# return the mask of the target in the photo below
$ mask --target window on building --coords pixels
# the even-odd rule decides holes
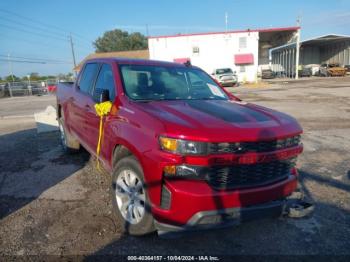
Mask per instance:
[[[84,68],[84,70],[80,78],[79,83],[79,88],[81,92],[89,94],[94,83],[99,68],[99,64],[95,63],[88,63]]]
[[[192,49],[193,54],[199,54],[199,47],[198,46],[194,46]]]
[[[247,38],[245,37],[239,37],[239,48],[246,48],[247,46]]]
[[[239,68],[240,71],[238,72],[242,73],[246,72],[246,67],[243,65],[242,64]]]

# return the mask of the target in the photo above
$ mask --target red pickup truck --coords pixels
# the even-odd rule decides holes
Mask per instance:
[[[200,68],[187,64],[181,64],[148,60],[138,60],[116,58],[92,59],[85,63],[75,83],[58,85],[57,96],[58,115],[62,144],[67,151],[77,150],[82,146],[97,157],[96,150],[99,134],[99,118],[96,114],[94,106],[97,102],[112,101],[111,111],[104,119],[101,152],[98,158],[105,170],[111,173],[112,198],[114,211],[119,220],[123,222],[125,231],[130,234],[141,235],[157,230],[163,232],[204,228],[230,225],[257,218],[280,216],[288,209],[288,198],[297,188],[298,173],[295,167],[296,157],[301,153],[303,148],[300,140],[302,129],[295,119],[285,114],[267,108],[242,101],[226,91],[219,84]]]

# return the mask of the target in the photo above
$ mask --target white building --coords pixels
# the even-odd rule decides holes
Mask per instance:
[[[294,37],[299,27],[288,27],[286,28],[276,28],[248,30],[220,32],[185,34],[162,36],[154,36],[148,38],[148,42],[150,55],[150,59],[179,62],[180,63],[190,61],[193,65],[198,66],[210,73],[217,68],[230,68],[237,73],[240,82],[251,82],[256,81],[259,69],[262,65],[269,65],[269,54],[268,49],[290,43],[294,41]]]

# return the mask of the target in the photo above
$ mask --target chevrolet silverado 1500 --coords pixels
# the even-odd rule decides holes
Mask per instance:
[[[257,218],[279,216],[288,209],[287,199],[297,188],[298,173],[295,167],[296,159],[303,149],[300,139],[302,129],[295,119],[285,114],[267,108],[242,101],[226,91],[204,71],[194,66],[148,60],[136,60],[116,58],[87,60],[74,84],[64,83],[58,85],[57,96],[57,109],[62,143],[65,150],[70,151],[78,150],[82,146],[98,159],[105,170],[111,174],[111,184],[113,208],[118,219],[124,223],[124,228],[127,233],[139,235],[154,231],[163,232],[231,225],[239,222]],[[100,154],[95,154],[99,136],[99,119],[94,108],[95,104],[109,100],[113,104],[110,112],[103,119],[103,131]]]

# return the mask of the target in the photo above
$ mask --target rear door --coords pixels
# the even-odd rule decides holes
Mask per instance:
[[[78,80],[76,87],[75,94],[74,98],[71,103],[72,105],[73,118],[72,129],[74,133],[76,133],[83,144],[83,146],[88,147],[88,149],[93,150],[93,145],[90,144],[89,134],[88,129],[88,120],[94,112],[94,102],[92,96],[93,89],[100,66],[99,63],[94,62],[92,63],[87,63],[84,67],[81,75]]]

